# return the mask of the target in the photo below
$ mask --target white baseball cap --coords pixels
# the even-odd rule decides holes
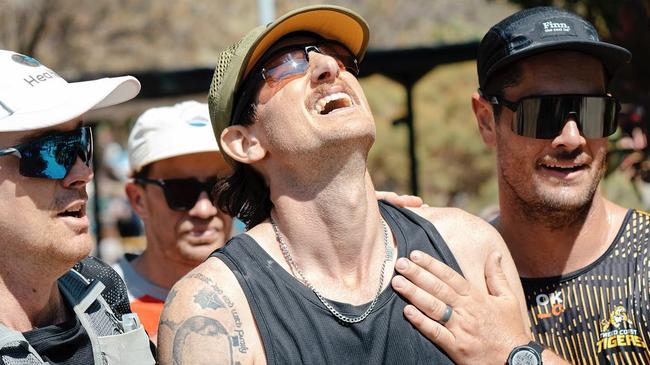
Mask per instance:
[[[215,138],[209,116],[208,105],[194,101],[187,101],[171,106],[151,108],[144,112],[136,121],[131,130],[128,141],[128,151],[131,177],[146,165],[161,160],[182,155],[203,152],[218,152],[219,148]]]
[[[34,58],[6,50],[0,50],[0,132],[24,131],[44,128],[58,125],[79,117],[88,111],[121,103],[131,99],[140,92],[140,84],[138,80],[131,76],[114,77],[88,81],[69,83],[53,71],[42,64]]]

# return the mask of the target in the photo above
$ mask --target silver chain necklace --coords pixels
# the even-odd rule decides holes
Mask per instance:
[[[309,289],[313,291],[325,307],[339,320],[346,323],[358,323],[364,320],[372,311],[382,290],[384,278],[386,263],[392,260],[392,248],[389,243],[387,226],[384,220],[382,219],[384,238],[385,254],[380,273],[380,280],[378,289],[374,298],[364,313],[357,317],[349,317],[342,314],[334,308],[312,284],[305,276],[300,268],[298,267],[290,253],[287,245],[282,238],[277,225],[274,219],[270,217],[271,224],[283,255],[285,259],[293,271],[298,274],[299,278]]]

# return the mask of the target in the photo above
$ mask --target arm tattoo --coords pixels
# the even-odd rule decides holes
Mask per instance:
[[[241,319],[235,304],[212,279],[204,275],[199,273],[188,276],[198,279],[207,285],[203,287],[194,295],[193,300],[201,309],[224,310],[232,317],[232,322],[234,326],[230,333],[221,322],[213,318],[201,315],[192,316],[181,323],[165,320],[161,321],[161,326],[167,326],[175,332],[173,339],[172,355],[174,364],[195,363],[208,355],[211,364],[216,362],[233,365],[240,363],[234,359],[236,353],[246,354],[250,350],[247,346]],[[211,355],[216,353],[220,354],[218,358]],[[168,301],[173,299],[171,292]]]
[[[161,319],[160,324],[159,322],[159,327],[167,327],[173,331],[175,331],[178,326],[178,323],[168,319]]]
[[[196,362],[194,356],[211,355],[204,353],[200,354],[195,352],[192,346],[195,346],[207,349],[209,347],[215,350],[222,358],[211,359],[221,361],[220,364],[234,364],[232,348],[228,342],[230,341],[228,333],[223,325],[218,320],[203,316],[193,316],[184,321],[182,325],[178,328],[174,337],[172,352],[174,365],[182,365]],[[223,347],[224,340],[227,344],[227,350]],[[220,354],[219,350],[226,350]]]
[[[168,308],[171,304],[171,303],[175,298],[178,292],[178,290],[174,288],[168,294],[164,304],[163,309],[164,310],[168,309]]]
[[[170,309],[169,308],[172,302],[175,298],[178,292],[178,290],[176,289],[172,289],[169,293],[167,297],[163,306],[163,312],[164,312]],[[169,328],[173,331],[178,327],[178,323],[175,322],[169,319],[162,319],[161,317],[160,323],[160,327],[165,326]]]
[[[213,309],[226,308],[226,306],[220,298],[218,293],[207,288],[203,288],[199,293],[194,296],[194,302],[200,305],[202,309],[210,308]]]
[[[195,278],[199,280],[208,285],[210,285],[214,284],[214,281],[210,278],[200,273],[194,273],[189,275],[188,274],[188,278]]]

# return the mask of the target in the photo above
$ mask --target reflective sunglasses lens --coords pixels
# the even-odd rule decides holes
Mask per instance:
[[[345,47],[337,43],[327,43],[320,46],[320,50],[321,50],[323,54],[330,56],[337,60],[340,66],[346,69],[355,75],[358,75],[359,71],[358,65],[356,61],[356,57]]]
[[[81,129],[80,143],[79,150],[79,155],[83,162],[88,166],[90,166],[92,162],[93,152],[93,148],[94,148],[93,144],[92,133],[90,127],[85,127]]]
[[[28,177],[33,177],[55,179],[62,179],[67,175],[74,164],[77,155],[81,155],[82,159],[88,166],[92,157],[92,138],[89,126],[69,133],[49,135],[21,146],[19,150],[21,154],[19,169],[21,175]]]
[[[559,135],[565,123],[564,115],[564,111],[560,104],[562,102],[555,98],[551,99],[549,98],[534,97],[521,100],[517,110],[516,125],[513,126],[513,131],[519,135],[531,138],[544,139],[552,139]]]
[[[187,179],[173,179],[165,180],[164,193],[168,205],[172,210],[189,211],[196,203],[200,194],[203,190],[203,186],[200,182],[193,178]]]
[[[584,97],[579,113],[581,129],[585,138],[601,138],[610,136],[616,131],[617,125],[618,104],[615,99],[608,97]]]
[[[263,74],[266,81],[272,85],[294,75],[304,74],[308,67],[308,61],[305,52],[302,50],[294,50],[271,59],[266,65]]]
[[[265,67],[262,73],[265,80],[272,85],[295,75],[301,75],[305,73],[309,66],[309,62],[307,52],[315,51],[331,57],[335,59],[342,70],[346,69],[353,74],[358,75],[359,71],[355,56],[346,48],[342,44],[328,42],[313,46],[309,46],[297,48],[289,51],[288,50],[280,51],[275,56],[271,56],[268,61],[264,63]]]
[[[19,170],[22,176],[55,179],[63,179],[67,174],[74,158],[74,151],[70,149],[63,147],[52,146],[44,143],[43,145],[37,146],[31,146],[22,150]]]
[[[616,100],[610,97],[590,96],[552,96],[550,97],[532,97],[521,100],[514,119],[512,129],[516,134],[527,137],[541,139],[552,139],[558,136],[564,128],[567,119],[572,115],[585,138],[604,138],[614,133],[616,129],[617,104]]]

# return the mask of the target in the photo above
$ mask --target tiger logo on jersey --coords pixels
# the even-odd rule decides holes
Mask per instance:
[[[640,335],[638,335],[638,331],[635,327],[634,323],[629,317],[625,307],[618,305],[609,313],[609,319],[603,319],[600,324],[601,329],[600,338],[597,344],[599,353],[607,349],[611,349],[617,347],[632,347],[648,348]]]
[[[626,323],[632,327],[633,323],[628,317],[626,309],[622,306],[616,306],[610,314],[610,320],[601,320],[601,331],[604,332],[608,331],[612,326],[617,329],[620,328],[623,323]]]

